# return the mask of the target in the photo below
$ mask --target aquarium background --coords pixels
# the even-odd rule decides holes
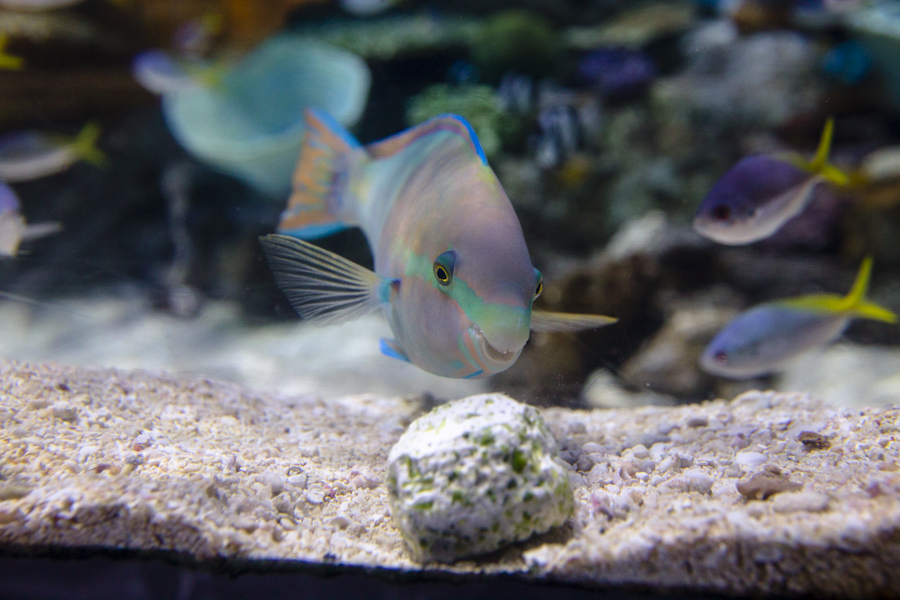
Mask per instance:
[[[704,346],[739,312],[762,302],[804,294],[846,294],[865,255],[875,259],[869,299],[900,311],[900,157],[885,150],[900,144],[900,3],[831,1],[616,2],[603,0],[426,2],[174,0],[116,2],[90,0],[55,10],[23,10],[0,5],[0,35],[7,35],[6,52],[25,61],[20,69],[0,68],[0,135],[26,130],[75,136],[89,121],[100,125],[101,165],[79,161],[63,172],[10,184],[29,223],[62,222],[62,232],[23,243],[17,255],[0,261],[0,357],[154,370],[237,381],[253,388],[333,397],[357,393],[458,398],[483,389],[503,390],[526,402],[574,407],[614,407],[695,402],[756,388],[807,391],[839,405],[895,404],[900,390],[900,333],[896,325],[856,319],[835,343],[805,354],[770,376],[736,382],[706,374],[697,363]],[[286,201],[305,108],[321,103],[366,144],[445,112],[459,113],[471,122],[522,223],[533,262],[544,273],[543,309],[615,315],[617,325],[577,334],[535,333],[514,367],[486,381],[444,380],[379,354],[378,340],[390,331],[378,314],[330,328],[303,325],[275,283],[256,238],[273,231]],[[719,178],[745,155],[791,151],[811,158],[827,118],[836,120],[831,162],[849,172],[868,172],[849,186],[819,185],[807,209],[765,240],[742,246],[724,246],[698,235],[690,225],[701,202]],[[152,49],[164,50],[176,66],[162,94],[150,92],[135,78],[135,58]],[[321,239],[322,246],[362,264],[372,265],[364,237],[356,230]],[[225,89],[241,100],[230,107],[216,104]],[[275,40],[291,48],[266,53]]]

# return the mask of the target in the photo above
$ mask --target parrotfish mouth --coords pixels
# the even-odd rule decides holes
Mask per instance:
[[[489,342],[485,334],[477,324],[472,324],[467,331],[471,340],[474,342],[476,353],[475,359],[486,372],[499,372],[509,367],[518,357],[521,353],[523,347],[513,348],[502,350],[496,347]]]

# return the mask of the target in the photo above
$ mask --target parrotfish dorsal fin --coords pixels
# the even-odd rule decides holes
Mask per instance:
[[[802,296],[778,301],[777,304],[796,309],[839,314],[843,313],[858,318],[863,318],[892,323],[897,323],[897,315],[888,309],[866,300],[866,293],[868,289],[872,266],[872,257],[865,257],[852,287],[848,294],[844,297],[828,294]]]
[[[297,166],[293,176],[293,190],[277,228],[278,232],[306,239],[326,236],[346,228],[348,224],[341,222],[335,214],[342,201],[346,186],[346,179],[352,163],[351,154],[360,147],[359,142],[327,113],[309,108],[305,113],[306,129]]]
[[[376,159],[389,157],[404,149],[411,143],[425,136],[439,132],[450,132],[459,136],[468,143],[483,165],[487,165],[487,159],[483,149],[472,126],[461,116],[454,114],[440,115],[402,132],[365,147],[371,157]]]

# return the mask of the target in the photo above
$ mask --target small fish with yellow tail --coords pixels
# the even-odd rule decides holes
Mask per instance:
[[[833,131],[833,120],[829,119],[826,124],[814,159],[808,161],[797,155],[789,153],[751,156],[741,160],[718,180],[703,201],[694,220],[694,229],[702,235],[719,243],[731,245],[747,244],[770,237],[789,220],[804,211],[818,183],[829,182],[839,186],[850,184],[850,177],[828,161]]]
[[[75,138],[62,135],[30,131],[14,133],[0,137],[0,180],[8,182],[16,182],[36,179],[64,171],[77,162],[82,160],[98,166],[105,163],[107,157],[96,145],[101,131],[95,123],[88,123]]]
[[[294,190],[277,230],[288,235],[265,235],[260,240],[278,283],[300,315],[315,323],[337,323],[382,308],[395,336],[381,341],[381,352],[443,377],[480,378],[505,370],[515,362],[532,331],[572,331],[602,326],[616,321],[607,316],[554,313],[536,310],[531,305],[543,288],[542,275],[531,263],[521,226],[470,125],[458,115],[443,115],[364,148],[324,112],[306,111],[307,128],[294,181]],[[297,238],[317,238],[350,226],[361,227],[373,251],[375,272]]]
[[[735,379],[744,379],[771,373],[782,367],[783,362],[811,349],[829,342],[838,337],[852,319],[861,318],[893,323],[897,323],[897,316],[888,309],[865,300],[872,267],[871,258],[865,258],[850,292],[844,297],[827,294],[811,295],[785,299],[760,305],[741,314],[720,331],[704,351],[700,360],[701,367],[709,373]]]
[[[27,224],[20,212],[20,204],[17,196],[11,187],[0,181],[0,257],[16,257],[21,242],[39,238],[58,232],[62,229],[61,224],[57,222],[48,222],[33,224]]]

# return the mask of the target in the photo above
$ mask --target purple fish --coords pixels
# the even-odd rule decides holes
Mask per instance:
[[[306,135],[294,179],[294,192],[283,215],[278,231],[305,238],[319,237],[350,226],[361,226],[374,253],[374,272],[306,242],[283,235],[268,235],[260,239],[280,287],[303,317],[319,323],[340,322],[379,308],[384,311],[396,338],[382,341],[383,354],[410,362],[431,373],[449,377],[480,378],[506,369],[518,358],[531,330],[574,330],[601,326],[615,320],[601,315],[572,315],[532,310],[532,302],[543,290],[542,276],[532,265],[519,222],[470,125],[458,115],[443,115],[379,142],[363,147],[326,114],[308,110]]]
[[[827,181],[840,185],[847,185],[849,177],[827,161],[833,129],[833,120],[828,120],[816,156],[810,161],[791,155],[757,155],[742,159],[718,180],[703,201],[694,220],[694,229],[706,237],[723,244],[735,245],[751,243],[769,237],[789,220],[803,211],[812,197],[814,189],[820,183]]]
[[[58,135],[29,131],[9,134],[0,138],[0,181],[15,182],[35,179],[63,171],[79,160],[84,160],[93,164],[102,164],[105,160],[105,154],[95,146],[101,132],[96,124],[88,123],[75,138]]]

